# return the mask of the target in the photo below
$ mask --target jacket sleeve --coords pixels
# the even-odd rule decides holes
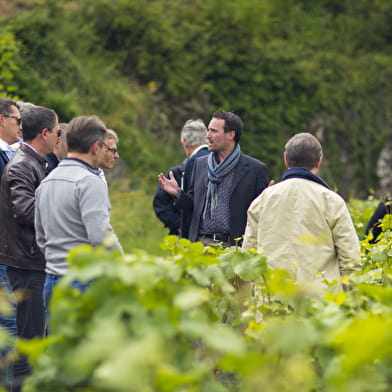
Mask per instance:
[[[10,168],[7,176],[10,195],[10,200],[15,220],[21,225],[25,225],[30,227],[34,227],[35,199],[35,191],[39,184],[37,184],[37,175],[30,173],[26,173],[26,167],[19,165],[15,165]]]
[[[262,166],[260,168],[258,171],[257,180],[256,179],[256,184],[257,190],[256,188],[257,196],[261,194],[263,190],[267,188],[269,184],[269,177],[267,167],[264,163],[260,162]]]
[[[159,186],[158,187],[156,193],[153,200],[153,208],[156,215],[159,220],[169,229],[171,233],[175,233],[177,234],[180,227],[180,218],[181,214],[179,209],[175,207],[174,202],[174,198],[166,192]],[[184,172],[183,168],[185,165],[179,165],[173,168],[168,170],[165,174],[166,177],[169,178],[169,172],[172,171],[175,178],[179,186],[183,180],[182,178]]]
[[[158,186],[156,193],[153,200],[153,208],[155,213],[157,217],[170,231],[178,229],[180,226],[180,211],[174,206],[174,202],[173,197],[164,191]]]
[[[385,202],[380,202],[377,207],[369,221],[366,228],[365,234],[368,235],[370,232],[372,235],[372,239],[368,242],[372,243],[377,243],[377,238],[380,234],[382,230],[380,224],[382,220],[386,214],[391,212],[390,209],[391,198],[387,198]]]
[[[347,275],[355,270],[359,270],[361,267],[360,260],[360,243],[355,228],[348,210],[344,201],[342,200],[336,212],[336,218],[332,221],[330,223],[340,271],[342,275]]]
[[[192,170],[190,183],[188,188],[186,192],[181,191],[178,199],[175,198],[174,205],[179,209],[187,210],[190,214],[193,210],[194,206],[194,198],[195,184],[196,180],[200,180],[207,172],[203,172],[204,166],[201,168],[196,159],[193,164],[193,168]]]
[[[81,219],[85,227],[88,239],[92,246],[106,245],[104,247],[116,248],[122,251],[121,246],[110,224],[110,211],[111,207],[109,202],[107,186],[98,176],[94,177],[89,177],[82,182],[79,183],[77,189],[81,215]]]
[[[35,213],[34,222],[36,237],[36,241],[38,246],[40,250],[44,253],[44,246],[46,242],[46,240],[43,229],[41,219],[40,211],[38,207],[37,208],[37,203],[35,203]],[[38,200],[39,196],[40,188],[37,188],[35,195],[36,195],[36,200]]]
[[[242,248],[247,249],[257,249],[258,245],[257,233],[258,231],[259,212],[261,201],[259,196],[251,204],[247,212],[247,221]]]

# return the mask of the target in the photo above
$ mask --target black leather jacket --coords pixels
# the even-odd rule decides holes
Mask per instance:
[[[35,190],[45,176],[45,171],[46,163],[45,159],[23,143],[13,158],[6,167],[2,177],[0,189],[0,264],[22,269],[45,271],[45,261],[44,256],[37,246],[35,238],[34,220],[35,198]]]

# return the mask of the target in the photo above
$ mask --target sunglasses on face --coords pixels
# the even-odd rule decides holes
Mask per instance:
[[[57,129],[59,130],[55,131],[57,135],[57,137],[60,137],[62,133],[61,129]],[[52,130],[47,129],[49,133],[53,133],[54,132],[53,128]]]
[[[13,115],[1,114],[5,117],[8,118],[12,118],[16,120],[18,125],[20,125],[22,121],[22,117],[12,116]]]

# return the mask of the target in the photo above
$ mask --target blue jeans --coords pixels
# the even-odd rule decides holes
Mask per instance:
[[[12,291],[8,280],[7,273],[7,267],[3,265],[0,265],[0,286],[4,291],[9,293],[9,296],[12,307],[12,313],[9,315],[0,315],[0,328],[6,329],[9,333],[11,335],[16,337],[17,335],[16,321],[15,312],[15,304],[14,300],[12,296]]]
[[[46,320],[48,323],[49,315],[49,307],[53,292],[54,287],[57,285],[62,277],[60,276],[50,274],[46,274],[44,289],[43,295],[44,297],[44,304],[46,316]],[[71,285],[71,287],[78,290],[83,293],[92,282],[82,283],[78,280],[74,280]],[[49,330],[47,326],[46,333],[49,334]]]
[[[12,313],[8,315],[4,315],[0,314],[0,329],[6,329],[11,336],[16,337],[17,333],[15,313],[15,304],[14,299],[12,296],[12,292],[7,276],[7,267],[3,265],[0,265],[0,289],[9,294],[9,298],[12,308]],[[11,366],[4,369],[0,369],[0,385],[9,384],[11,379]],[[0,354],[0,359],[6,355],[10,348],[8,347],[1,347]]]
[[[55,287],[61,278],[61,276],[58,276],[46,274],[44,288],[44,295],[43,293],[44,299],[44,304],[46,315],[47,318],[48,316],[49,308],[49,304],[52,296],[54,287]]]
[[[45,278],[45,273],[42,271],[27,270],[10,267],[7,267],[7,272],[8,280],[13,291],[20,290],[25,293],[25,297],[16,304],[16,323],[19,338],[27,339],[31,339],[35,337],[42,337],[44,334],[45,320],[45,316],[43,304],[43,290]],[[22,355],[13,363],[12,379],[12,391],[19,391],[24,380],[31,372],[31,370],[26,357]]]

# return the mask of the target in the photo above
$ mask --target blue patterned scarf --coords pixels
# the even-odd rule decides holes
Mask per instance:
[[[240,158],[240,145],[237,143],[232,153],[222,162],[218,163],[217,155],[216,151],[209,154],[207,163],[208,171],[208,178],[209,180],[207,190],[206,201],[203,216],[204,219],[207,215],[210,218],[212,214],[216,207],[217,201],[218,191],[218,184],[222,181],[221,179],[237,166]]]

